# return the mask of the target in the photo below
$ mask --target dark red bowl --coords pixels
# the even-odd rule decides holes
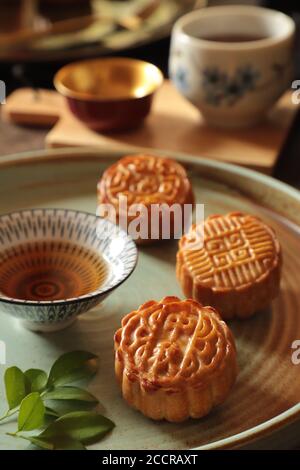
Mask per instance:
[[[135,127],[141,124],[150,111],[153,95],[163,82],[163,76],[160,70],[152,64],[139,60],[124,58],[104,58],[93,60],[83,61],[70,64],[59,70],[55,76],[54,81],[55,88],[66,98],[69,107],[75,116],[82,121],[89,127],[95,130],[102,131],[121,130]]]

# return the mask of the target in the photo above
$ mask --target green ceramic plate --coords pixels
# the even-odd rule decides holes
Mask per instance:
[[[235,210],[243,210],[260,215],[275,228],[283,246],[284,258],[283,282],[280,295],[270,310],[247,321],[234,321],[230,323],[236,337],[240,370],[238,382],[228,400],[204,419],[188,421],[182,424],[156,423],[129,408],[122,399],[114,377],[113,336],[122,316],[148,299],[159,299],[167,295],[182,295],[175,277],[176,242],[142,248],[137,269],[129,280],[123,285],[100,307],[82,316],[67,330],[46,335],[36,334],[22,328],[16,320],[0,312],[0,340],[5,341],[7,350],[7,366],[17,364],[22,368],[48,368],[57,356],[66,351],[84,348],[100,355],[100,371],[89,387],[100,400],[103,411],[118,424],[114,431],[95,447],[103,449],[171,449],[240,447],[291,447],[297,445],[297,420],[300,416],[300,366],[292,363],[292,342],[300,338],[300,262],[299,251],[300,229],[300,196],[298,192],[266,176],[241,168],[187,156],[171,155],[186,164],[195,190],[197,201],[205,204],[205,214]],[[68,149],[9,156],[0,158],[0,213],[28,207],[64,207],[94,212],[96,207],[96,183],[103,170],[123,153],[97,150]],[[5,435],[5,431],[13,431],[15,423],[0,425],[0,449],[25,448],[24,443]],[[1,388],[0,411],[4,411],[3,388]],[[6,366],[0,365],[1,377]]]

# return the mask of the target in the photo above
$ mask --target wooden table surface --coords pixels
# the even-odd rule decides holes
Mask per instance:
[[[10,123],[2,122],[0,118],[0,156],[20,152],[43,149],[48,129],[19,126]],[[278,162],[274,171],[273,176],[299,189],[300,189],[300,113],[298,113],[285,145],[281,152]]]

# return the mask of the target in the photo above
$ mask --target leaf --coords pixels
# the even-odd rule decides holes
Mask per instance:
[[[86,444],[96,442],[106,435],[109,431],[113,429],[115,425],[111,420],[94,412],[82,411],[84,412],[71,412],[59,418],[48,426],[48,428],[41,433],[40,437],[48,439],[53,437],[66,436]]]
[[[59,439],[57,442],[54,438],[53,444],[54,442],[54,449],[57,450],[86,450],[86,447],[81,442],[66,436],[67,437],[62,437],[61,435]]]
[[[57,412],[58,417],[62,416],[71,412],[78,411],[91,411],[95,408],[95,404],[96,403],[73,400],[47,400],[46,403],[48,408],[49,406],[56,414]]]
[[[60,415],[57,411],[49,407],[45,407],[45,413],[46,415],[51,417],[58,418]]]
[[[98,368],[97,356],[91,353],[84,351],[76,351],[72,352],[68,352],[57,359],[51,368],[47,386],[62,385],[74,382],[94,375]]]
[[[54,437],[46,439],[40,436],[33,436],[26,438],[34,445],[46,450],[86,450],[85,446],[80,442],[73,439],[67,436]]]
[[[60,413],[55,409],[51,408],[47,406],[45,406],[45,412],[43,425],[43,429],[44,429],[51,423],[58,419],[64,413]]]
[[[53,450],[54,448],[54,444],[50,441],[45,440],[47,439],[42,439],[38,436],[29,436],[31,437],[26,437],[26,439],[36,446],[46,450]]]
[[[6,396],[9,407],[10,410],[18,406],[26,395],[27,393],[27,382],[26,377],[22,371],[16,366],[6,369],[4,376],[5,387],[6,391]]]
[[[18,431],[30,431],[38,428],[42,425],[44,420],[45,408],[42,400],[38,392],[32,392],[22,400],[20,407],[18,419]]]
[[[38,369],[27,369],[29,370],[25,371],[25,375],[28,380],[30,384],[31,392],[37,391],[39,392],[44,390],[47,384],[47,380],[48,378],[46,372],[42,370]]]
[[[98,403],[97,398],[87,391],[83,389],[76,387],[68,386],[63,387],[57,387],[50,391],[46,392],[43,396],[45,400],[74,400],[87,402],[94,403]]]
[[[75,439],[73,439],[68,436],[58,436],[60,437],[56,437],[48,438],[46,442],[51,443],[53,446],[53,450],[86,450],[86,447],[79,441]]]

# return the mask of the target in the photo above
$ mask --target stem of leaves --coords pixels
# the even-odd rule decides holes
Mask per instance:
[[[56,360],[51,369],[49,375],[41,369],[29,369],[24,372],[19,368],[15,366],[6,369],[4,376],[6,394],[9,410],[0,418],[1,422],[18,413],[18,429],[13,433],[6,433],[10,436],[23,439],[40,448],[51,450],[55,449],[84,450],[86,445],[98,441],[114,428],[114,423],[107,418],[98,414],[94,411],[86,411],[86,409],[94,408],[98,402],[97,398],[86,390],[70,384],[92,377],[98,369],[97,357],[93,354],[85,351],[75,351],[64,354]],[[70,403],[68,412],[47,407],[48,400],[63,403]],[[38,435],[26,435],[27,431],[40,430]],[[45,416],[52,418],[48,425]],[[82,404],[83,410],[77,410]]]
[[[9,432],[7,432],[6,435],[8,435],[12,437],[17,437],[22,438],[22,436],[20,435],[18,435],[18,431],[17,431],[13,433]]]
[[[4,421],[12,416],[13,416],[19,412],[20,408],[20,406],[19,406],[16,408],[7,410],[5,414],[1,417],[0,418],[0,424],[3,420]],[[41,398],[45,396],[44,395],[50,391],[50,389],[46,389],[45,391],[40,394]]]
[[[19,406],[18,408],[11,410],[7,410],[7,412],[1,417],[0,418],[0,422],[1,422],[10,417],[14,415],[19,411]]]

